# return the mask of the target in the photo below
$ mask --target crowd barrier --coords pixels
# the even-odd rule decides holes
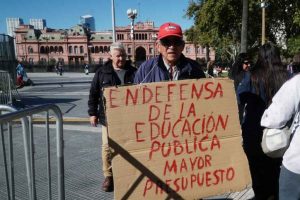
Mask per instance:
[[[0,70],[0,104],[9,105],[13,105],[18,101],[20,101],[20,97],[15,87],[15,85],[10,75],[7,71],[4,71]]]
[[[47,193],[48,199],[53,199],[52,184],[57,186],[57,199],[61,200],[65,199],[64,169],[63,125],[62,114],[58,106],[51,104],[47,104],[45,105],[39,106],[18,111],[13,107],[6,105],[0,105],[0,121],[1,141],[4,167],[6,187],[8,200],[13,200],[16,198],[15,191],[16,184],[15,183],[15,176],[14,139],[16,135],[22,132],[24,147],[24,153],[26,173],[23,175],[26,176],[28,188],[28,199],[33,200],[37,199],[36,182],[35,156],[37,149],[35,148],[34,135],[34,116],[44,114],[43,116],[45,120],[45,129],[47,160],[45,168],[47,169]],[[50,135],[49,128],[49,112],[53,113],[56,120],[56,144],[57,184],[52,182],[50,157],[51,153],[51,148],[49,136]],[[22,124],[22,131],[20,131],[20,124]],[[26,197],[22,197],[22,199],[26,199]]]

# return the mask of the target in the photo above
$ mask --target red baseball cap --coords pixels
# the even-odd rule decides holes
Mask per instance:
[[[182,38],[183,37],[182,30],[180,26],[180,25],[170,22],[167,22],[160,26],[159,32],[158,35],[158,39],[162,39],[169,36],[174,36]]]

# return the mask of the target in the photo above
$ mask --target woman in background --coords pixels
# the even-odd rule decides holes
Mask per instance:
[[[271,43],[267,43],[260,47],[257,61],[249,73],[245,73],[244,78],[238,86],[237,91],[239,102],[244,107],[244,114],[242,122],[242,126],[243,148],[248,159],[250,171],[252,179],[252,187],[254,191],[256,200],[261,200],[278,199],[278,185],[280,168],[282,159],[280,158],[274,159],[267,156],[262,152],[261,144],[263,129],[260,124],[261,118],[266,108],[271,102],[272,98],[282,85],[288,78],[288,74],[280,59],[280,51]]]

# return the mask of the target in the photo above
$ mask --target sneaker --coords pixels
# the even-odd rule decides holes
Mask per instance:
[[[114,191],[114,187],[113,178],[112,176],[107,176],[109,177],[106,177],[102,185],[102,190],[106,192],[112,192]]]

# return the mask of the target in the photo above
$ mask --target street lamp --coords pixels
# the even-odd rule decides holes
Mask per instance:
[[[49,51],[50,49],[48,45],[48,40],[49,42],[50,36],[49,35],[45,35],[43,38],[45,41],[46,39],[46,45],[47,59],[47,66],[49,66]]]
[[[93,46],[91,43],[89,46],[88,44],[88,57],[89,61],[88,61],[91,66],[91,62],[92,64],[91,59],[92,61],[91,57],[91,52],[92,54],[91,49]]]
[[[131,8],[127,10],[127,14],[129,19],[131,19],[131,28],[130,35],[132,42],[132,61],[134,64],[135,60],[135,54],[134,39],[134,21],[137,16],[137,10],[135,9],[131,9]]]
[[[261,4],[260,5],[262,9],[262,39],[261,44],[264,45],[265,43],[265,9],[267,6],[267,2],[266,4],[265,0],[261,0]]]
[[[25,62],[27,62],[27,47],[26,43],[27,39],[25,35],[23,38],[25,46],[25,52],[22,53],[25,53]]]

